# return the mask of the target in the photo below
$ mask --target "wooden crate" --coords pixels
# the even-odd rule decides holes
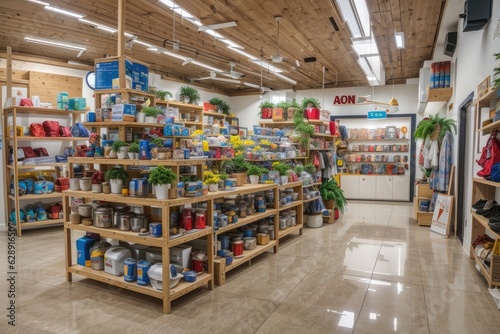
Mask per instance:
[[[432,198],[433,194],[433,190],[429,188],[429,184],[417,184],[416,187],[415,196],[418,197],[428,198]]]
[[[431,226],[433,214],[433,212],[429,212],[417,211],[416,216],[417,220],[417,224],[420,226]]]
[[[335,218],[334,220],[335,215],[334,210],[330,209],[328,211],[328,216],[324,215],[323,216],[323,223],[326,223],[331,224],[335,223]]]

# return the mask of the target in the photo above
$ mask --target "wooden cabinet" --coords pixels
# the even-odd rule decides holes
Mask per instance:
[[[3,114],[3,163],[5,169],[3,172],[7,179],[3,186],[3,190],[6,197],[6,210],[10,220],[10,214],[14,211],[17,235],[21,237],[23,229],[63,223],[63,218],[43,219],[34,218],[33,221],[21,220],[21,211],[24,218],[26,211],[24,206],[40,202],[46,206],[50,203],[60,202],[63,195],[55,190],[49,193],[19,195],[19,182],[27,173],[31,173],[30,179],[35,179],[35,175],[39,175],[49,172],[53,181],[62,174],[63,167],[67,166],[66,162],[57,162],[55,156],[61,154],[66,146],[74,146],[87,143],[88,138],[72,137],[41,137],[25,136],[21,131],[13,130],[19,127],[28,128],[31,123],[43,123],[46,119],[57,121],[63,126],[72,126],[85,111],[72,111],[42,108],[13,106],[4,109]],[[22,147],[36,148],[41,147],[46,149],[49,156],[22,160],[18,150]]]

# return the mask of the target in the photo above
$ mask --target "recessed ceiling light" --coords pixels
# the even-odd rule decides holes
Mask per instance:
[[[398,49],[402,49],[405,48],[404,33],[402,32],[395,32],[395,38],[396,46]]]

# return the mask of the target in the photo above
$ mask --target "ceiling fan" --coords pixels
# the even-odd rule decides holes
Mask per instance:
[[[242,82],[239,80],[235,79],[231,79],[221,78],[217,77],[217,72],[215,71],[210,71],[210,76],[206,77],[198,78],[194,79],[194,81],[198,81],[209,80],[225,82],[236,83],[240,84]]]
[[[229,76],[234,79],[239,79],[244,76],[244,73],[239,72],[235,71],[234,70],[235,65],[236,67],[236,63],[234,62],[230,62],[230,70],[229,72],[225,71],[221,73],[228,76]]]

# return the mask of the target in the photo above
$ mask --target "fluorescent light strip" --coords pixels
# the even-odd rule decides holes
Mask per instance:
[[[54,46],[71,49],[84,51],[87,49],[84,47],[78,46],[49,40],[34,38],[29,37],[25,37],[23,41],[29,42]]]
[[[191,63],[208,69],[219,73],[222,73],[223,71],[219,69],[205,64],[198,61],[194,61],[194,59]]]
[[[140,44],[146,47],[150,48],[153,46],[150,44],[146,43],[139,40],[135,40],[135,43]]]
[[[36,0],[29,0],[27,1],[31,2],[45,6],[50,6],[50,4],[48,3]]]
[[[55,12],[66,15],[80,19],[86,16],[81,14],[80,14],[69,11],[55,7],[48,5],[44,7],[47,10]]]
[[[297,81],[291,79],[278,73],[274,73],[274,75],[294,85],[298,84],[297,83]]]
[[[405,48],[404,33],[402,32],[395,32],[395,40],[396,46],[398,49],[402,49]]]

